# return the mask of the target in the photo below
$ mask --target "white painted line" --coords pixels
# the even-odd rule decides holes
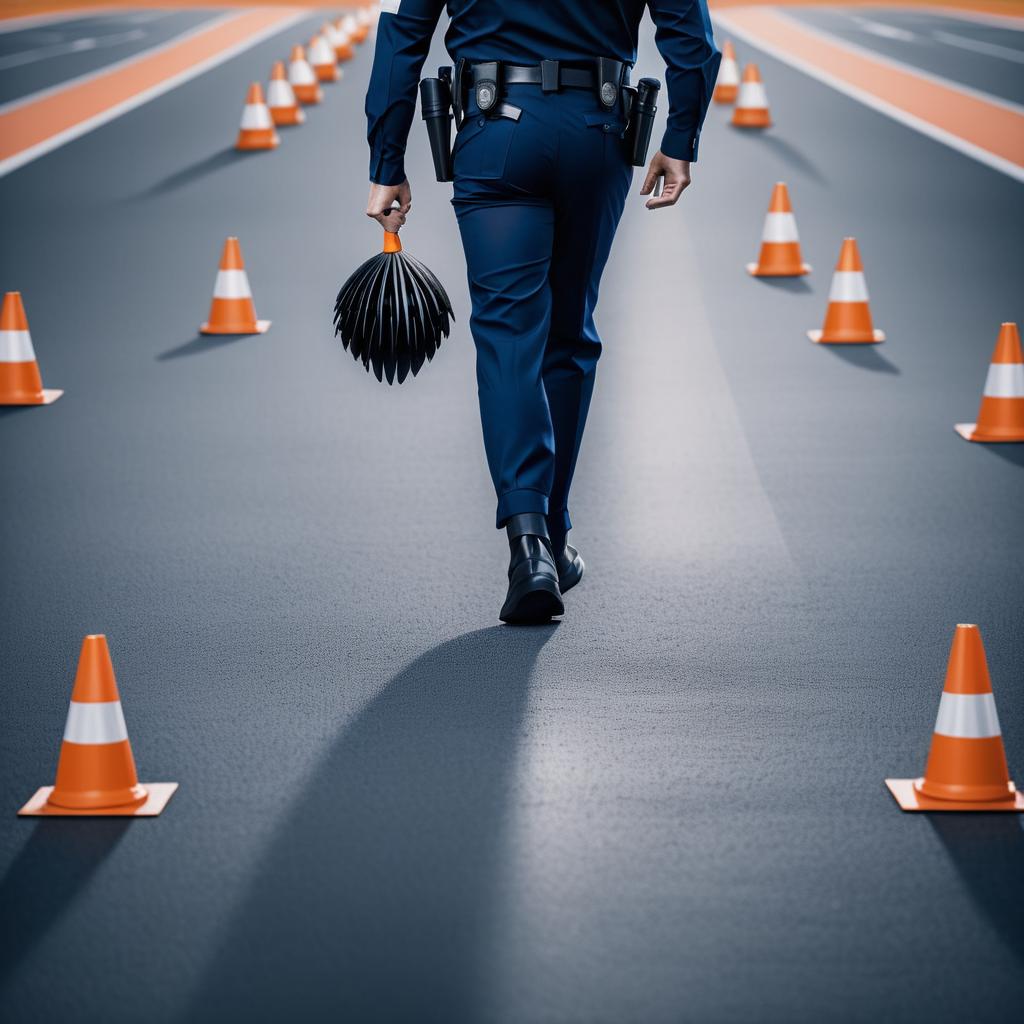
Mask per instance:
[[[118,104],[0,162],[0,178],[18,168],[103,125],[242,53],[263,41],[287,29],[309,16],[309,9],[299,8],[292,15],[270,25],[251,36]],[[210,22],[206,22],[198,29],[98,71],[1,106],[1,113],[108,72],[113,68],[148,57],[220,22],[239,17],[239,13],[235,12]]]
[[[1024,31],[1024,17],[983,12],[968,11],[962,8],[932,7],[914,7],[914,13],[928,13],[934,16],[959,20],[974,24],[987,25],[1004,28],[1014,31]]]
[[[91,36],[17,52],[0,57],[0,71],[22,66],[52,57],[87,51],[120,44],[144,38],[146,34],[143,29],[134,29],[125,32],[104,36]]]
[[[752,46],[874,110],[912,129],[1018,181],[1024,182],[1024,167],[988,151],[907,112],[779,48],[760,39],[755,33],[749,32],[731,19],[726,12],[717,12],[713,19]],[[834,45],[848,45],[832,37],[827,37]],[[861,50],[872,59],[879,59],[874,53]],[[906,70],[921,74],[918,70],[905,66]],[[936,79],[941,84],[949,86],[947,81]]]
[[[1024,63],[1024,51],[988,42],[977,40],[940,30],[934,30],[933,35],[937,40],[946,44],[990,56],[1018,63]]]
[[[852,20],[864,31],[882,38],[906,42],[916,42],[916,35],[911,31],[868,19],[858,16],[852,16]]]
[[[37,15],[31,15],[15,17],[0,20],[0,34],[19,31],[41,25],[86,19],[100,15],[118,14],[120,8],[110,5],[101,5],[93,7],[86,7]]]

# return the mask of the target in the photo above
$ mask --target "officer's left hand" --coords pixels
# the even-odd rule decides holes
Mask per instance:
[[[665,156],[659,149],[652,158],[641,191],[642,195],[650,195],[659,178],[663,178],[663,187],[660,195],[652,197],[645,205],[647,209],[657,209],[674,205],[691,182],[690,173],[690,162]]]
[[[395,229],[394,222],[389,226],[388,217],[397,202],[397,223],[399,227],[406,223],[406,218],[411,208],[411,189],[407,179],[399,185],[389,186],[371,182],[366,212],[367,216],[378,221],[387,230]]]

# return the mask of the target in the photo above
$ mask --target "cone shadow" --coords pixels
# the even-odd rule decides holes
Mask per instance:
[[[805,277],[772,277],[764,276],[754,278],[759,282],[775,290],[798,294],[809,294],[814,291]]]
[[[861,369],[882,373],[897,375],[901,373],[900,369],[883,355],[876,345],[867,344],[863,345],[855,344],[821,344],[816,347],[829,351],[842,360]]]
[[[975,447],[980,447],[990,452],[997,457],[1013,465],[1024,468],[1024,443],[977,443]]]
[[[143,199],[169,193],[204,178],[220,169],[243,161],[251,154],[237,150],[231,145],[224,149],[191,164],[156,183],[142,194]]]
[[[791,143],[773,134],[763,132],[751,133],[757,142],[776,156],[789,167],[810,179],[820,184],[828,184],[828,180],[815,163],[800,150]]]
[[[296,993],[300,993],[306,1019],[459,1021],[478,1019],[483,954],[498,901],[505,845],[506,808],[513,786],[530,677],[536,658],[556,627],[512,631],[498,626],[463,635],[433,648],[397,674],[335,741],[283,820],[194,996],[187,1019],[210,1021],[245,1018],[286,1019],[294,1015]]]
[[[29,954],[85,889],[95,872],[118,844],[130,825],[130,819],[94,819],[90,820],[39,820],[26,843],[0,882],[0,947],[5,951],[0,961],[0,982],[4,981]]]
[[[1024,897],[1019,882],[1020,867],[1024,862],[1024,822],[1021,815],[1013,814],[941,813],[926,816],[956,869],[965,889],[978,909],[987,919],[1006,946],[1020,963],[1024,964]]]
[[[206,353],[252,337],[259,337],[254,335],[197,335],[196,337],[185,343],[163,352],[156,356],[157,361],[166,361]]]

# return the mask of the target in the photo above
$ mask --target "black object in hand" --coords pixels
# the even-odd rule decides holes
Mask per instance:
[[[427,267],[403,250],[397,234],[385,230],[384,250],[361,265],[342,286],[337,297],[334,313],[335,331],[348,351],[370,371],[371,365],[378,380],[402,383],[410,372],[415,376],[426,360],[431,360],[444,337],[448,337],[454,316],[449,299],[441,283]]]

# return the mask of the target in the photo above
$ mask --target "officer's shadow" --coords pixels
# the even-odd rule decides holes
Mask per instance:
[[[303,1019],[457,1021],[476,1017],[481,958],[494,912],[507,837],[507,807],[515,782],[517,755],[532,667],[556,626],[527,630],[485,629],[442,643],[402,670],[338,738],[282,822],[193,998],[189,1020],[238,1020],[255,1007],[261,1020]]]

